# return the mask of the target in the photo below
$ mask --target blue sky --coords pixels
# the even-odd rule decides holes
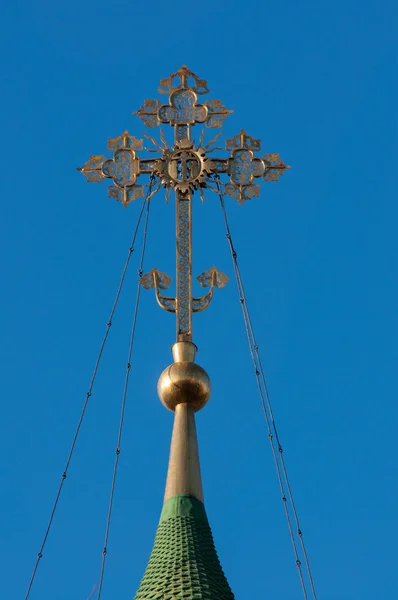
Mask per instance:
[[[139,209],[138,203],[126,209],[107,198],[106,185],[88,185],[75,169],[91,155],[106,152],[106,140],[128,130],[139,137],[144,128],[133,114],[147,98],[157,98],[158,81],[184,64],[210,83],[210,98],[218,98],[234,112],[225,123],[224,139],[244,130],[262,140],[263,152],[278,152],[292,168],[277,184],[262,184],[262,196],[241,206],[227,198],[230,223],[313,571],[319,600],[364,600],[398,596],[396,543],[398,488],[396,471],[397,296],[397,6],[392,0],[315,2],[184,4],[87,1],[64,4],[40,1],[8,3],[3,9],[1,122],[3,175],[1,212],[2,278],[2,418],[0,422],[1,481],[0,528],[1,597],[18,600],[24,596],[101,341]],[[226,288],[217,292],[210,310],[194,318],[194,338],[199,348],[198,361],[211,375],[214,393],[207,407],[197,418],[206,504],[221,561],[236,597],[299,599],[301,594],[247,345],[217,196],[209,193],[203,206],[194,198],[194,275],[215,264],[232,279]],[[30,599],[86,600],[98,579],[139,257],[135,254],[53,527]],[[162,503],[172,417],[157,400],[155,383],[169,361],[174,334],[174,318],[159,309],[151,292],[142,295],[102,600],[132,598],[145,569]],[[153,200],[145,266],[174,274],[174,206],[160,194]]]

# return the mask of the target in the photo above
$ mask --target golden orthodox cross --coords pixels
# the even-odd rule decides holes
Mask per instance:
[[[192,195],[198,191],[203,201],[204,188],[212,188],[211,182],[221,174],[229,175],[229,182],[223,186],[224,193],[238,200],[239,204],[260,194],[260,186],[254,180],[260,178],[266,181],[276,181],[288,166],[283,163],[278,154],[265,154],[261,159],[254,156],[261,149],[260,141],[248,136],[243,130],[236,136],[226,141],[226,148],[231,154],[225,158],[208,157],[212,152],[221,148],[212,147],[221,133],[204,146],[204,130],[198,144],[191,140],[192,127],[200,123],[209,128],[221,128],[224,120],[232,111],[226,109],[219,100],[208,100],[203,104],[198,103],[198,96],[208,93],[207,83],[183,66],[180,70],[160,82],[159,93],[168,95],[168,104],[163,104],[158,100],[145,100],[144,105],[136,113],[147,127],[156,127],[166,123],[174,128],[174,143],[171,148],[166,141],[162,130],[160,130],[160,143],[150,136],[145,135],[156,147],[150,150],[158,154],[156,158],[140,159],[136,153],[143,150],[143,140],[130,136],[127,130],[122,136],[108,140],[108,148],[113,154],[113,158],[107,160],[104,156],[93,156],[79,169],[87,178],[88,182],[99,182],[106,178],[112,179],[113,183],[109,188],[108,194],[126,206],[135,199],[144,197],[144,186],[137,184],[137,178],[143,174],[150,174],[155,183],[154,194],[163,186],[166,190],[166,201],[169,197],[170,190],[175,190],[176,197],[176,297],[166,297],[160,292],[169,286],[171,279],[165,274],[153,269],[141,278],[141,283],[146,289],[155,288],[156,298],[161,307],[176,314],[177,341],[192,341],[192,313],[202,311],[210,304],[215,287],[222,288],[229,279],[214,267],[197,278],[201,286],[211,288],[207,294],[199,298],[192,296]]]

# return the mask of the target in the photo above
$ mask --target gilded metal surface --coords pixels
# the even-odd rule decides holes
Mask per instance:
[[[114,153],[112,159],[106,160],[104,156],[90,156],[90,159],[82,167],[78,168],[86,177],[88,182],[101,182],[104,178],[112,179],[113,184],[108,191],[108,195],[120,202],[126,207],[132,201],[144,195],[142,185],[136,185],[137,178],[140,174],[140,161],[136,155],[136,151],[142,150],[143,146],[143,140],[129,135],[128,130],[120,136],[108,140],[108,149]]]
[[[190,126],[203,122],[209,128],[221,128],[225,118],[233,112],[226,109],[219,100],[209,100],[203,104],[197,104],[198,96],[209,92],[206,81],[200,79],[184,65],[181,69],[167,78],[161,80],[159,93],[169,95],[169,103],[163,105],[157,100],[145,100],[144,105],[135,113],[143,120],[145,127],[157,127],[162,123],[167,123],[176,128],[185,128],[176,135],[176,140],[191,139],[188,133]]]
[[[192,90],[186,89],[175,90],[170,96],[169,104],[161,105],[159,101],[155,100],[145,100],[144,104],[139,110],[135,112],[141,119],[146,127],[156,127],[166,123],[174,127],[183,126],[191,126],[202,123],[209,128],[218,128],[222,127],[224,119],[233,112],[227,109],[222,105],[220,100],[210,100],[202,104],[197,104],[197,96]],[[186,137],[180,135],[179,139]]]
[[[261,147],[261,140],[252,138],[251,136],[247,135],[243,129],[242,129],[240,133],[232,138],[226,140],[226,149],[232,152],[232,151],[244,148],[248,150],[256,151],[260,151]]]
[[[199,298],[192,298],[192,312],[200,312],[206,309],[209,305],[213,296],[214,288],[222,288],[225,286],[229,279],[226,275],[219,271],[214,266],[209,270],[204,272],[196,278],[202,287],[210,287],[210,291],[205,295]]]
[[[127,148],[131,149],[135,151],[141,151],[143,148],[143,139],[138,139],[133,136],[129,135],[128,131],[125,131],[122,135],[112,139],[108,139],[108,150],[115,152],[120,149],[124,149]]]
[[[122,188],[118,186],[110,186],[108,189],[108,197],[113,198],[123,204],[126,209],[130,203],[138,198],[144,198],[144,189],[142,185],[134,185],[132,186]]]
[[[183,341],[184,342],[177,342],[172,346],[172,351],[174,362],[184,362],[182,361],[194,362],[196,356],[197,348],[195,344],[191,342],[187,342]]]
[[[186,194],[177,191],[176,197],[177,217],[177,246],[176,250],[177,272],[177,341],[191,340],[192,328],[192,262],[191,258],[192,248],[192,196],[190,192]]]
[[[254,183],[254,179],[262,177],[266,181],[276,181],[283,172],[291,167],[284,164],[277,154],[267,154],[261,159],[255,157],[254,153],[261,150],[261,141],[248,136],[242,129],[240,134],[226,141],[226,148],[232,152],[231,156],[228,160],[228,167],[227,171],[230,176],[230,182],[224,186],[225,193],[237,199],[240,204],[253,197],[260,195],[260,188],[259,184]]]
[[[174,424],[170,452],[170,454],[164,499],[165,501],[180,494],[188,494],[193,496],[202,502],[204,501],[200,469],[199,454],[195,421],[193,409],[190,404],[183,403],[177,405],[175,409]]]
[[[158,382],[158,393],[161,401],[169,410],[174,411],[177,405],[183,403],[189,404],[195,412],[201,410],[207,402],[211,393],[211,385],[209,377],[204,369],[194,362],[183,361],[174,363],[165,369],[161,375]]]
[[[179,89],[190,89],[199,95],[207,94],[209,91],[206,80],[201,80],[184,65],[177,72],[173,73],[167,78],[161,79],[158,93],[168,95]]]
[[[144,275],[142,277],[140,281],[141,285],[146,289],[152,289],[153,287],[161,289],[167,289],[171,282],[171,278],[164,273],[160,272],[154,267],[151,271]]]
[[[165,188],[167,202],[171,191],[176,192],[176,297],[167,297],[159,293],[168,277],[154,269],[140,281],[146,289],[154,288],[159,305],[167,311],[176,313],[177,325],[177,341],[192,340],[192,313],[204,310],[210,304],[215,287],[222,287],[221,274],[200,275],[199,282],[209,281],[210,292],[199,298],[192,297],[192,197],[196,192],[204,202],[204,189],[216,191],[212,184],[215,176],[226,175],[230,179],[224,186],[224,193],[234,198],[241,204],[247,200],[260,195],[260,184],[255,180],[276,181],[290,167],[281,160],[278,154],[265,154],[261,158],[254,155],[261,150],[261,141],[246,134],[244,130],[226,141],[226,148],[230,155],[224,157],[209,155],[220,148],[214,146],[220,134],[206,144],[204,128],[197,143],[192,138],[192,128],[200,123],[207,128],[221,128],[225,119],[232,111],[225,108],[220,100],[199,101],[198,97],[210,92],[206,83],[184,65],[180,69],[160,82],[159,93],[168,96],[168,101],[163,103],[158,99],[146,101],[136,113],[147,127],[159,127],[162,123],[173,127],[174,137],[173,143],[169,144],[162,129],[160,129],[160,141],[145,134],[153,146],[144,148],[142,139],[135,138],[126,131],[121,136],[108,140],[108,149],[114,154],[110,160],[101,155],[92,156],[79,170],[84,174],[89,182],[100,182],[105,179],[113,181],[107,194],[127,207],[135,199],[144,197],[144,187],[136,182],[143,175],[151,175],[153,188],[151,195],[155,194],[161,187]],[[143,150],[156,155],[151,158],[142,158],[137,155]]]
[[[204,272],[196,278],[202,287],[212,287],[223,288],[226,284],[228,282],[229,278],[215,267],[214,266],[209,270]]]
[[[159,291],[161,289],[167,289],[171,282],[171,278],[164,273],[160,272],[154,267],[152,270],[141,277],[140,284],[146,289],[155,289],[156,297],[159,305],[168,312],[176,312],[176,299],[162,295]]]
[[[193,142],[185,138],[181,141],[177,141],[172,149],[166,148],[161,159],[154,165],[154,173],[160,177],[162,183],[168,191],[172,188],[183,193],[192,192],[201,187],[205,186],[207,178],[211,175],[213,168],[211,159],[206,156],[204,149],[195,147]]]

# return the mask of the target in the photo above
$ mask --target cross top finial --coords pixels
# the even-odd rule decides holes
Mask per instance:
[[[172,74],[167,78],[161,79],[158,91],[162,94],[169,94],[176,90],[189,89],[200,95],[205,94],[209,92],[206,81],[200,79],[196,74],[189,70],[185,64],[179,70]]]

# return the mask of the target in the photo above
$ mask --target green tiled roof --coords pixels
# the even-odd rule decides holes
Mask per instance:
[[[150,559],[140,586],[134,600],[234,600],[234,596],[224,574],[215,549],[212,533],[208,521],[204,506],[201,502],[191,495],[178,495],[169,499],[164,504]]]

